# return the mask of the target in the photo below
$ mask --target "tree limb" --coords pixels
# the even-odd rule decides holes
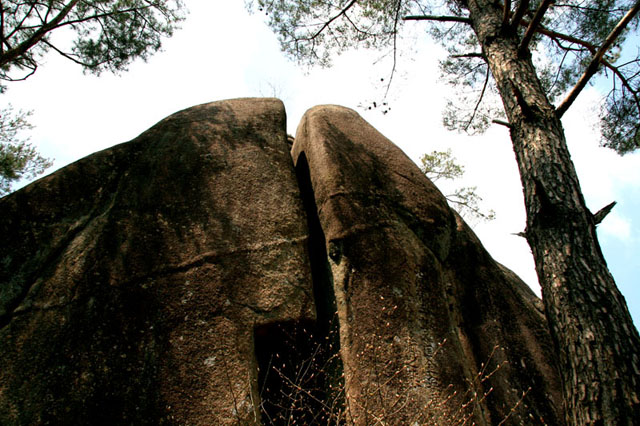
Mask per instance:
[[[478,100],[475,106],[472,114],[469,120],[464,129],[465,133],[472,123],[474,119],[480,105],[484,97],[485,92],[490,78],[490,69],[488,65],[487,67],[484,84],[482,89]]]
[[[620,80],[622,85],[630,92],[633,97],[636,104],[640,111],[640,99],[638,96],[638,91],[634,89],[628,79],[622,73],[619,68],[611,64],[610,62],[603,58],[601,62],[617,76]]]
[[[503,10],[503,28],[504,28],[508,27],[509,23],[509,18],[511,14],[511,0],[505,0]]]
[[[92,65],[81,61],[69,54],[62,51],[45,39],[43,39],[42,42],[54,50],[59,54],[64,57],[70,60],[79,65],[83,66],[87,68],[91,68],[94,66]]]
[[[388,80],[387,86],[384,97],[386,98],[390,89],[394,74],[396,69],[397,63],[397,27],[399,19],[401,2],[398,1],[394,19],[393,44],[393,64],[390,76]]]
[[[410,16],[406,16],[401,19],[406,20],[404,21],[411,20],[426,20],[431,21],[450,22],[454,22],[463,23],[471,25],[471,19],[466,17],[453,16],[431,15],[412,15]]]
[[[616,26],[607,37],[594,56],[575,86],[556,110],[557,117],[561,117],[565,113],[575,100],[580,93],[586,86],[591,77],[596,74],[604,56],[611,46],[630,22],[640,10],[640,0],[638,0],[621,19]]]
[[[479,58],[485,60],[486,58],[484,54],[479,52],[470,52],[472,53],[450,55],[451,58],[459,59],[462,58]]]
[[[555,3],[555,0],[543,0],[536,12],[532,20],[529,24],[521,41],[518,51],[518,55],[523,55],[526,51],[531,40],[533,36],[541,22],[544,16],[551,4]]]
[[[41,27],[36,31],[27,39],[14,48],[0,55],[0,66],[4,66],[10,63],[25,53],[45,37],[46,34],[57,26],[70,12],[79,0],[71,0],[58,14],[55,18]]]
[[[512,128],[512,125],[509,123],[505,121],[497,119],[492,120],[493,123],[504,126],[510,129]]]
[[[518,7],[515,12],[510,25],[514,32],[518,27],[522,19],[528,10],[529,0],[520,0]]]
[[[582,46],[589,50],[590,52],[595,53],[597,49],[597,47],[591,43],[585,40],[569,35],[551,30],[541,25],[538,25],[535,31],[546,36],[553,39],[555,38]],[[525,26],[530,26],[530,22],[525,19],[520,19],[520,25]]]
[[[317,38],[326,28],[330,26],[331,23],[343,15],[352,7],[357,3],[357,0],[353,0],[346,6],[337,14],[324,23],[320,29],[312,36],[310,37],[304,38],[304,40],[313,40]]]
[[[35,3],[31,5],[29,10],[25,13],[21,20],[20,20],[6,37],[5,40],[9,39],[22,28],[23,25],[26,20],[31,14],[32,12],[35,8]],[[17,8],[16,11],[17,13]],[[4,12],[3,15],[4,17]]]

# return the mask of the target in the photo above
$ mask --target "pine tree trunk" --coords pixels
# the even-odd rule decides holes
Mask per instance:
[[[530,58],[518,56],[518,37],[514,32],[503,30],[501,6],[488,0],[471,0],[467,3],[472,23],[499,89],[511,128],[511,137],[518,164],[524,192],[527,217],[526,236],[533,253],[547,317],[556,346],[563,384],[567,423],[574,425],[595,424],[640,425],[640,338],[634,326],[623,297],[618,290],[608,269],[597,240],[593,216],[586,206],[574,167],[568,151],[562,126],[540,83]]]

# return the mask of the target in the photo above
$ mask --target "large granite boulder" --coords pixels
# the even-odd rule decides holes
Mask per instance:
[[[0,424],[223,424],[260,418],[258,408],[254,404],[257,380],[253,342],[254,327],[276,321],[314,317],[306,241],[306,222],[286,141],[284,105],[278,100],[256,99],[219,102],[195,107],[168,117],[132,141],[89,156],[0,201],[0,233],[3,237],[0,257]]]
[[[441,194],[403,153],[351,110],[331,105],[308,111],[300,125],[290,154],[282,102],[274,99],[242,99],[201,105],[170,116],[134,140],[87,157],[0,200],[0,396],[0,424],[361,424],[500,424],[559,424],[561,403],[551,344],[539,301],[515,275],[491,259],[472,232],[449,207]]]
[[[449,208],[444,197],[403,152],[351,110],[335,106],[321,106],[308,110],[299,125],[292,151],[300,181],[309,180],[326,245],[339,321],[340,350],[344,371],[348,418],[357,424],[460,424],[473,421],[477,424],[496,424],[506,419],[515,424],[556,424],[561,422],[559,384],[554,365],[553,351],[540,301],[518,277],[492,259],[463,220]]]

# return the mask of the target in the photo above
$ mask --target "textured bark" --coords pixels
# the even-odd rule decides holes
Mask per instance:
[[[593,216],[586,206],[575,170],[568,151],[562,126],[554,108],[547,99],[528,54],[518,56],[518,36],[502,26],[502,8],[487,0],[471,0],[467,4],[473,26],[498,86],[511,127],[511,136],[523,186],[527,216],[526,237],[532,249],[541,286],[546,314],[557,349],[563,383],[567,421],[571,424],[640,424],[640,339],[634,326],[623,297],[618,290],[608,269],[597,240]]]

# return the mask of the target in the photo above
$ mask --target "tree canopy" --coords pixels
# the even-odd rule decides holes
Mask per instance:
[[[0,80],[6,82],[24,80],[34,74],[48,52],[55,52],[81,66],[85,71],[98,74],[104,71],[117,72],[124,71],[131,62],[137,58],[146,59],[161,48],[163,38],[171,36],[184,17],[183,1],[177,0],[3,0],[0,6]],[[18,135],[31,127],[27,120],[29,113],[15,111],[9,106],[0,111],[0,196],[9,191],[13,182],[23,177],[34,177],[50,166],[51,162],[38,154],[35,148]],[[8,87],[0,84],[0,93]]]
[[[503,121],[504,113],[491,99],[490,93],[497,93],[496,85],[477,37],[470,23],[469,12],[463,1],[405,0],[254,0],[249,3],[256,9],[268,15],[268,23],[278,36],[284,52],[302,64],[329,65],[332,56],[356,47],[397,49],[403,27],[415,21],[431,21],[426,29],[432,37],[444,45],[450,55],[441,64],[447,82],[459,89],[444,117],[445,125],[450,128],[471,132],[482,131],[495,120]],[[559,102],[557,110],[561,117],[594,75],[598,75],[598,85],[609,87],[604,94],[601,112],[603,144],[622,154],[630,152],[640,147],[640,51],[634,49],[622,50],[626,42],[637,44],[638,20],[633,18],[640,7],[635,0],[518,0],[492,3],[493,7],[502,9],[505,25],[519,34],[522,53],[533,53],[539,79],[551,102]]]
[[[115,72],[124,70],[135,57],[144,59],[161,48],[161,38],[171,36],[177,25],[183,18],[181,0],[74,0],[24,1],[8,0],[2,2],[0,26],[0,79],[10,81],[25,79],[34,73],[46,52],[53,51],[79,64],[87,71],[98,73],[106,70]]]

